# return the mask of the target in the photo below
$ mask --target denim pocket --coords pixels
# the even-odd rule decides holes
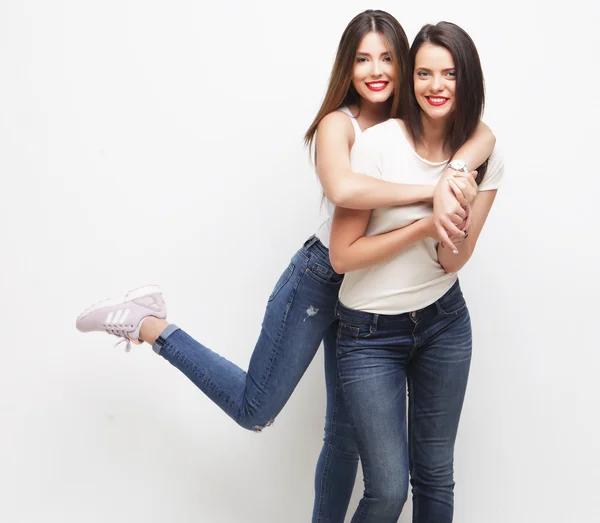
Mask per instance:
[[[457,289],[445,295],[436,302],[438,310],[441,314],[448,315],[456,315],[466,307],[466,302],[461,291],[458,287]]]
[[[332,285],[339,285],[343,279],[343,275],[338,274],[331,268],[317,262],[311,264],[307,267],[306,272],[310,277],[320,283]]]
[[[288,282],[293,274],[294,270],[295,270],[295,266],[293,262],[291,262],[286,270],[282,274],[276,284],[268,300],[269,302],[275,299],[277,295],[281,290]]]
[[[350,337],[354,339],[362,339],[370,337],[373,332],[371,326],[362,324],[350,324],[340,321],[338,329],[338,336],[345,336]]]

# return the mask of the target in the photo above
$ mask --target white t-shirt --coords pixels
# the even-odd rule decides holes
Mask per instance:
[[[345,276],[340,290],[339,299],[348,308],[379,314],[399,314],[420,309],[432,304],[447,292],[457,279],[456,273],[446,273],[438,261],[436,241],[430,237],[412,244],[395,256],[376,266],[349,272]],[[369,129],[356,141],[351,153],[352,168],[354,172],[362,173],[388,181],[406,184],[437,184],[448,162],[430,162],[420,157],[413,149],[398,121],[391,119]],[[433,210],[431,203],[417,203],[408,205],[378,209],[372,211],[365,235],[370,236],[385,233],[408,225],[431,214]],[[479,187],[480,191],[497,189],[503,176],[503,158],[496,149],[490,157],[485,177]]]
[[[327,217],[326,221],[322,223],[317,232],[316,235],[325,247],[329,248],[331,228],[335,206],[330,201],[325,198]],[[348,107],[344,106],[338,109],[349,117],[354,128],[355,140],[362,134],[362,131],[355,116],[351,112]]]

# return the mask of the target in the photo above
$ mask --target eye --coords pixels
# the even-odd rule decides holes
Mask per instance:
[[[417,74],[418,77],[422,77],[423,78],[427,76],[428,76],[429,73],[425,71],[418,71]]]
[[[387,62],[391,62],[392,61],[392,57],[390,56],[385,56],[383,60]]]
[[[455,71],[451,71],[447,73],[447,77],[448,76],[451,78],[456,78],[456,73]]]
[[[363,57],[358,57],[357,59],[357,63],[365,63],[367,60],[367,58]]]

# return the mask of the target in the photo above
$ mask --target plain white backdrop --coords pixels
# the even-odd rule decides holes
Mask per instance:
[[[506,184],[499,193],[475,255],[460,275],[474,325],[474,360],[456,451],[456,523],[590,523],[600,521],[597,499],[600,461],[599,418],[599,177],[594,159],[598,149],[598,16],[593,3],[524,1],[484,4],[475,0],[444,2],[220,2],[204,7],[194,0],[148,1],[4,0],[0,5],[0,170],[3,188],[0,209],[2,354],[0,368],[0,520],[15,523],[46,522],[305,523],[310,521],[313,473],[321,442],[325,406],[321,351],[274,426],[258,435],[239,428],[170,365],[144,345],[127,354],[104,334],[81,335],[74,328],[75,317],[88,304],[150,282],[162,285],[172,320],[210,347],[246,367],[260,327],[267,296],[290,257],[319,224],[320,189],[301,140],[323,97],[338,40],[349,19],[366,8],[386,9],[401,21],[411,41],[422,24],[450,20],[468,30],[479,48],[487,83],[486,122],[493,128],[506,155]],[[350,511],[354,509],[363,489],[359,477]],[[410,503],[400,521],[410,522]]]

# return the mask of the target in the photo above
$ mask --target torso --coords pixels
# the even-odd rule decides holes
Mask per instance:
[[[381,314],[398,314],[420,309],[436,301],[453,285],[457,278],[456,274],[447,274],[438,262],[435,239],[428,238],[415,243],[392,258],[376,266],[347,273],[340,291],[340,300],[346,307]],[[447,164],[447,160],[440,162],[430,162],[420,157],[412,147],[404,131],[396,120],[391,119],[371,129],[360,139],[367,143],[361,144],[358,154],[366,148],[377,152],[378,166],[381,179],[395,183],[435,185],[439,180]],[[433,213],[431,203],[416,203],[408,205],[378,209],[372,211],[365,235],[370,236],[384,233],[404,227]],[[353,153],[353,170],[355,167],[355,149]]]

